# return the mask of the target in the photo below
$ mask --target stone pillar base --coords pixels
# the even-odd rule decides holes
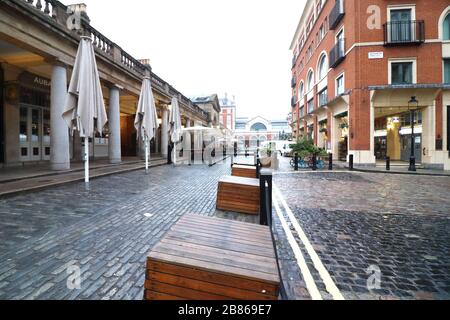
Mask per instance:
[[[354,164],[356,165],[369,166],[376,166],[376,158],[374,154],[370,151],[364,150],[349,150],[347,158],[347,162],[349,162],[349,158],[352,153],[354,156]]]
[[[68,163],[51,163],[51,167],[50,165],[51,170],[56,171],[66,171],[70,170],[70,162]]]
[[[120,159],[109,159],[109,163],[112,164],[121,164],[122,162],[122,160]]]

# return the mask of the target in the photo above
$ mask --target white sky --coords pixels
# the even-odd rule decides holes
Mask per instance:
[[[285,119],[290,111],[291,92],[290,88],[292,56],[289,47],[306,0],[125,0],[84,0],[93,26],[136,58],[149,58],[154,72],[187,96],[215,93],[222,97],[226,91],[229,96],[235,95],[238,107],[237,115],[252,117],[259,115],[271,119]]]

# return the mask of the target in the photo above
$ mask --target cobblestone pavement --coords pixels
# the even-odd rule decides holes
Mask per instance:
[[[229,165],[217,165],[210,168],[206,166],[179,167],[165,166],[151,169],[149,176],[139,171],[96,179],[91,182],[90,191],[85,190],[84,183],[75,183],[28,194],[19,195],[0,200],[0,291],[0,299],[142,299],[143,291],[145,259],[150,249],[181,216],[187,213],[214,215],[218,177],[230,172]],[[67,268],[72,265],[81,267],[81,290],[68,290],[67,285]]]
[[[450,178],[362,173],[338,172],[302,172],[275,175],[274,181],[281,191],[288,204],[338,288],[346,299],[450,299]],[[288,290],[297,297],[308,297],[303,280],[298,275],[293,256],[285,242],[280,241],[280,250],[284,252],[283,267],[289,275]],[[367,282],[372,273],[366,273],[370,266],[379,268],[381,272],[381,289],[368,290]],[[309,256],[306,261],[323,297],[330,298]]]

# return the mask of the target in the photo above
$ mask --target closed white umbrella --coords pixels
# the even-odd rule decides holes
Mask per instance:
[[[172,143],[174,143],[174,156],[173,161],[176,166],[177,151],[176,150],[177,143],[179,143],[181,139],[182,126],[181,125],[181,117],[177,98],[173,97],[172,100],[171,105],[171,109],[169,119],[169,132]]]
[[[66,101],[62,117],[64,118],[72,132],[76,130],[80,132],[80,137],[85,138],[85,182],[89,182],[89,138],[94,136],[94,132],[102,133],[103,128],[108,121],[98,72],[92,40],[90,37],[81,37],[72,75],[69,87]]]
[[[141,91],[136,114],[135,123],[135,127],[138,133],[138,137],[140,137],[145,144],[145,151],[146,171],[148,171],[149,161],[149,143],[155,136],[156,131],[158,127],[157,118],[157,114],[155,102],[152,91],[151,85],[151,81],[149,77],[145,77],[142,84]]]

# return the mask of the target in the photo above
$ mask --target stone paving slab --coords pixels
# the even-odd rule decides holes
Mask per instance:
[[[36,191],[37,190],[60,185],[72,182],[80,181],[84,181],[84,170],[75,170],[57,174],[49,174],[34,176],[30,178],[16,179],[6,182],[0,183],[0,197],[17,193],[22,192]],[[145,163],[141,162],[134,162],[130,163],[126,163],[118,165],[94,166],[90,169],[90,178],[93,179],[119,173],[122,173],[145,168]],[[159,158],[161,159],[153,159],[150,164],[150,167],[160,166],[166,164],[167,160]]]
[[[189,213],[211,216],[215,214],[215,201],[218,178],[229,173],[230,165],[218,165],[210,168],[203,166],[180,167],[164,166],[152,169],[149,176],[137,171],[93,180],[90,191],[84,190],[84,183],[75,183],[33,193],[26,201],[27,205],[23,206],[24,194],[1,200],[2,216],[9,216],[12,208],[18,216],[16,220],[13,213],[10,221],[20,221],[17,226],[11,225],[11,230],[0,234],[1,251],[0,256],[0,299],[142,299],[146,255],[152,247],[182,215]],[[71,265],[81,268],[81,290],[69,290],[67,286],[68,277],[67,270]],[[11,237],[18,228],[22,237]],[[22,228],[27,220],[31,221],[29,229]]]
[[[450,197],[450,178],[377,174],[350,172],[310,172],[306,173],[275,175],[274,181],[285,197],[288,204],[328,271],[346,299],[450,299]],[[368,290],[367,284],[370,276],[369,267],[379,268],[381,272],[381,289]],[[323,296],[327,297],[327,293],[309,256],[305,255],[308,264]],[[298,277],[298,271],[293,268],[287,271],[299,284],[298,288],[302,288],[301,278]],[[287,246],[280,241],[279,247]]]

